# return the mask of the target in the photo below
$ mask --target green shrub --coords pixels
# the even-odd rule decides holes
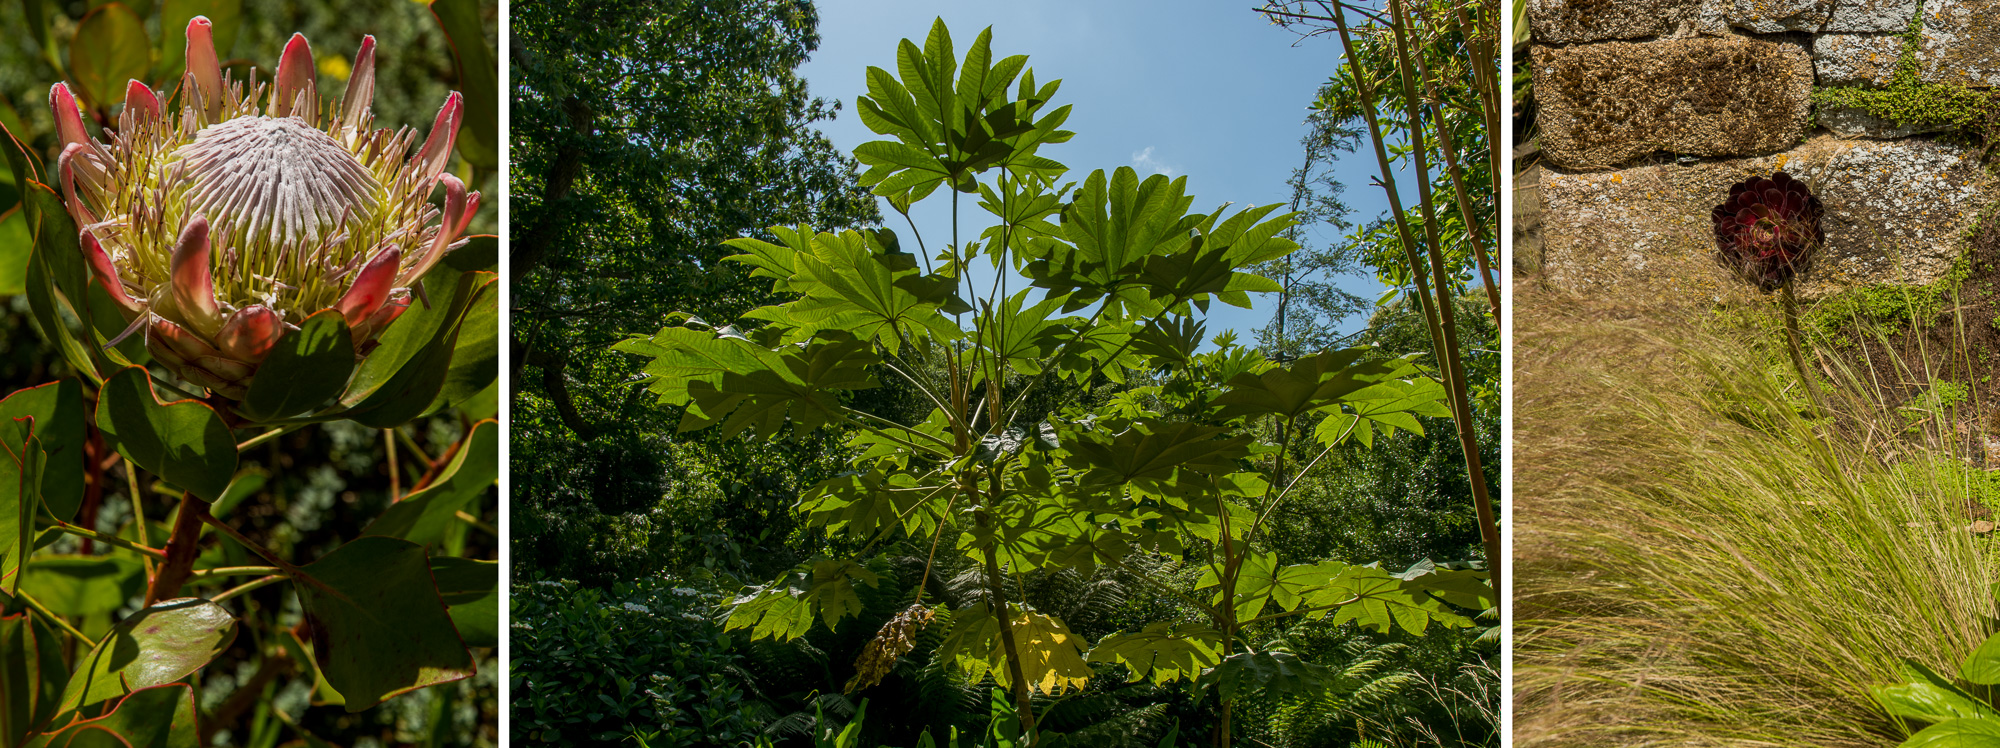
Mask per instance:
[[[513,717],[511,738],[517,745],[592,746],[638,737],[648,748],[759,743],[759,728],[768,718],[769,708],[746,694],[736,655],[728,653],[729,638],[710,616],[719,602],[715,594],[680,585],[678,580],[657,578],[618,583],[608,590],[582,588],[572,581],[537,581],[515,584],[511,600]]]

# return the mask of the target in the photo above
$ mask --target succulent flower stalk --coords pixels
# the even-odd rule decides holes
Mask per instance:
[[[284,335],[316,311],[337,310],[350,330],[358,357],[366,355],[381,332],[408,307],[419,279],[459,245],[481,197],[445,171],[464,112],[460,94],[450,93],[420,149],[412,129],[373,129],[374,38],[364,38],[339,106],[327,106],[317,91],[310,43],[296,33],[286,45],[272,81],[233,81],[219,66],[209,20],[198,16],[187,25],[186,67],[175,111],[164,108],[161,97],[140,81],[130,81],[117,127],[94,140],[66,83],[56,83],[49,94],[62,147],[57,166],[66,207],[80,229],[80,241],[90,273],[130,322],[126,334],[143,333],[149,354],[182,378],[231,400],[244,397],[259,365]],[[442,210],[428,201],[438,186],[445,188]]]
[[[1729,199],[1712,210],[1714,232],[1722,263],[1767,293],[1783,286],[1811,260],[1812,256],[1825,241],[1821,221],[1824,212],[1822,204],[1803,183],[1780,171],[1767,178],[1753,177],[1731,187]]]

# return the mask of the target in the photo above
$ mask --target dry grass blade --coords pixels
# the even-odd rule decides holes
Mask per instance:
[[[1624,309],[1517,288],[1515,473],[1521,501],[1516,519],[1516,746],[1886,746],[1902,736],[1871,701],[1868,687],[1898,681],[1896,666],[1905,656],[1949,672],[1985,636],[1994,605],[1986,590],[1997,570],[1982,538],[1969,531],[1966,508],[1984,474],[1966,466],[1951,418],[1914,426],[1853,369],[1834,366],[1834,418],[1802,417],[1803,395],[1768,330],[1717,334],[1662,321],[1658,309]]]

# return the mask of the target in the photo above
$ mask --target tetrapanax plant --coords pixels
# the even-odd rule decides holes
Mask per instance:
[[[860,145],[861,181],[901,213],[942,189],[954,202],[953,236],[937,251],[915,256],[888,230],[821,233],[806,227],[770,227],[772,241],[738,237],[732,258],[792,300],[748,311],[741,326],[714,327],[693,318],[615,347],[647,358],[648,389],[685,411],[680,427],[773,437],[831,425],[851,431],[852,470],[814,486],[800,500],[808,522],[867,549],[906,542],[931,558],[956,553],[981,571],[978,596],[923,608],[931,565],[902,615],[882,626],[856,665],[856,691],[882,677],[924,622],[950,627],[933,657],[974,682],[989,675],[1008,692],[1028,745],[1035,741],[1032,694],[1081,689],[1093,674],[1090,661],[1125,663],[1136,676],[1210,683],[1224,704],[1250,690],[1308,688],[1290,662],[1256,651],[1253,628],[1289,615],[1338,615],[1410,630],[1461,620],[1430,592],[1441,577],[1424,570],[1402,577],[1336,563],[1283,567],[1258,543],[1258,527],[1290,490],[1251,465],[1290,446],[1258,443],[1263,418],[1319,421],[1327,448],[1440,414],[1442,390],[1412,362],[1359,349],[1321,354],[1283,370],[1223,339],[1213,378],[1187,384],[1198,396],[1173,410],[1125,395],[1100,410],[1036,411],[1029,398],[1055,387],[1131,380],[1190,365],[1205,336],[1198,316],[1214,301],[1249,307],[1252,293],[1280,290],[1248,269],[1297,249],[1284,235],[1293,218],[1268,206],[1194,213],[1186,179],[1102,169],[1066,185],[1067,167],[1038,153],[1041,146],[1066,141],[1067,106],[1049,108],[1057,82],[1037,83],[1023,56],[995,58],[985,31],[960,62],[941,20],[921,47],[907,39],[898,47],[896,75],[874,67],[858,110],[872,131],[894,138]],[[1022,599],[1023,576],[1073,571],[1085,575],[1148,552],[1206,567],[1214,594],[1175,593],[1216,622],[1086,641],[1059,616]],[[868,560],[819,557],[739,596],[726,624],[761,637],[798,638],[822,620],[830,629],[863,611],[858,588],[881,582]],[[899,420],[858,407],[843,392],[875,387],[878,375],[899,377],[932,407],[922,419]],[[958,195],[975,195],[995,222],[970,242],[956,230]],[[991,282],[967,282],[974,259],[984,259],[996,273]]]
[[[284,335],[319,310],[336,309],[349,330],[355,355],[365,356],[379,333],[410,305],[417,281],[457,245],[481,200],[445,170],[465,108],[458,93],[449,94],[421,148],[412,154],[413,130],[373,129],[374,38],[363,39],[339,107],[322,106],[310,44],[296,33],[285,47],[273,81],[234,81],[218,65],[209,19],[197,16],[186,26],[186,64],[178,111],[165,110],[155,92],[139,81],[129,83],[117,130],[106,130],[107,143],[88,136],[75,96],[64,82],[53,85],[50,96],[62,146],[58,167],[66,209],[77,224],[88,269],[156,359],[184,379],[234,401],[244,399],[260,364]],[[428,200],[440,183],[446,192],[442,212]]]
[[[1808,264],[1825,240],[1821,220],[1825,209],[1804,183],[1781,171],[1764,178],[1753,177],[1731,186],[1728,200],[1712,209],[1713,228],[1721,263],[1767,293],[1785,285]]]
[[[1757,285],[1763,292],[1780,291],[1785,316],[1789,354],[1816,408],[1823,405],[1815,377],[1806,367],[1802,351],[1795,295],[1790,282],[1807,266],[1825,241],[1821,220],[1825,211],[1821,202],[1805,184],[1781,170],[1766,178],[1753,177],[1731,186],[1729,198],[1712,210],[1712,222],[1720,261],[1738,276]]]

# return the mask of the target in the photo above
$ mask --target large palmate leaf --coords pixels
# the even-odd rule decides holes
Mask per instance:
[[[786,243],[776,244],[748,238],[733,239],[725,244],[745,252],[726,259],[754,266],[753,276],[777,278],[774,290],[798,293],[803,297],[785,304],[754,309],[744,317],[769,321],[790,330],[788,340],[804,340],[823,330],[843,331],[865,341],[875,341],[894,354],[906,340],[927,334],[946,340],[956,337],[959,330],[944,314],[971,310],[957,294],[956,280],[918,272],[914,258],[884,241],[894,234],[857,231],[813,234],[804,229],[770,228]]]
[[[1278,566],[1276,554],[1269,552],[1252,552],[1244,557],[1236,569],[1235,614],[1238,621],[1247,621],[1259,615],[1267,602],[1276,604],[1282,611],[1296,610],[1306,596],[1330,580],[1329,568],[1314,564]],[[1212,563],[1196,583],[1196,590],[1220,585],[1218,569]],[[1222,591],[1218,590],[1214,602],[1221,603]]]
[[[821,558],[793,570],[772,584],[750,588],[749,593],[736,598],[725,627],[729,629],[750,628],[752,639],[769,637],[783,641],[805,635],[816,618],[824,621],[830,630],[835,628],[840,620],[858,614],[863,606],[855,583],[877,586],[880,581],[879,574],[856,562]]]
[[[1009,606],[1013,614],[1010,628],[1021,660],[1023,678],[1031,688],[1046,694],[1054,694],[1085,686],[1092,672],[1083,657],[1084,642],[1060,620],[1016,606]],[[1004,689],[1013,683],[999,629],[999,620],[983,601],[954,612],[951,616],[953,628],[940,645],[936,655],[938,659],[954,663],[974,683],[989,674]]]
[[[754,433],[767,438],[779,435],[789,419],[796,435],[845,419],[839,393],[876,386],[869,368],[880,359],[866,341],[847,339],[814,341],[803,350],[787,349],[778,355],[779,368],[722,372],[718,385],[697,381],[687,386],[693,402],[685,414],[678,430],[689,431],[719,424],[725,439],[754,426]]]
[[[1132,681],[1149,680],[1156,685],[1179,679],[1193,679],[1221,661],[1222,634],[1207,623],[1170,624],[1163,621],[1149,624],[1139,632],[1107,636],[1089,651],[1089,661],[1124,664],[1132,674]]]
[[[190,399],[164,403],[156,394],[146,368],[134,366],[121,369],[106,380],[99,397],[95,422],[106,438],[114,442],[120,452],[143,468],[205,500],[214,501],[222,496],[235,473],[238,457],[237,446],[229,428],[208,404]]]
[[[182,598],[156,603],[119,622],[83,659],[79,660],[62,696],[60,711],[85,710],[88,715],[97,713],[92,707],[136,691],[177,681],[198,669],[226,650],[235,636],[235,618],[218,604],[195,598]]]
[[[1255,264],[1282,257],[1298,249],[1296,243],[1277,235],[1293,224],[1293,213],[1258,222],[1279,206],[1272,204],[1239,212],[1219,226],[1212,225],[1226,206],[1207,216],[1195,229],[1199,235],[1184,248],[1147,258],[1139,267],[1135,279],[1153,301],[1190,300],[1205,310],[1207,299],[1213,297],[1237,307],[1250,308],[1249,292],[1280,292],[1284,288],[1268,278],[1240,271]]]
[[[1248,455],[1251,436],[1217,426],[1143,418],[1115,430],[1107,426],[1065,434],[1066,464],[1079,474],[1080,483],[1112,485],[1134,484],[1137,488],[1156,493],[1181,494],[1213,487],[1213,482],[1199,479],[1235,472],[1237,460]]]
[[[841,619],[859,614],[863,606],[855,586],[857,582],[873,587],[879,586],[879,575],[860,564],[850,560],[821,559],[812,563],[812,582],[806,593],[808,599],[818,610],[829,630],[834,629]]]
[[[799,505],[810,525],[827,527],[828,531],[858,537],[876,538],[896,527],[912,535],[920,535],[935,527],[942,519],[945,501],[954,487],[949,484],[921,481],[918,477],[906,473],[872,470],[866,472],[845,474],[825,480],[806,492]]]
[[[79,748],[83,746],[102,746],[106,748],[196,748],[199,744],[193,687],[183,683],[172,683],[135,690],[117,701],[107,703],[102,716],[74,712],[57,715],[50,729],[27,743],[28,748]]]
[[[1040,145],[1067,141],[1072,134],[1058,129],[1069,113],[1067,105],[1041,117],[1036,116],[1059,87],[1056,82],[1037,88],[1031,72],[1022,77],[1026,56],[1012,56],[993,62],[990,51],[991,29],[983,30],[959,66],[947,28],[938,18],[922,48],[906,39],[899,45],[896,76],[875,66],[868,69],[869,92],[856,101],[862,120],[874,133],[896,137],[894,141],[872,141],[855,148],[856,158],[869,168],[860,181],[902,212],[943,185],[969,193],[977,190],[974,175],[999,165],[1028,175],[1061,173],[1063,166],[1034,154]],[[1021,82],[1011,100],[1006,93],[1018,76]]]
[[[1043,371],[1046,360],[1077,334],[1073,327],[1080,327],[1085,320],[1074,318],[1050,318],[1064,302],[1063,297],[1051,297],[1024,309],[1023,305],[1029,292],[1024,290],[1000,302],[998,306],[981,312],[975,342],[991,354],[995,360],[1004,362],[1017,372],[1036,376]]]
[[[1102,169],[1092,173],[1076,193],[1073,202],[1062,211],[1061,239],[1049,238],[1029,242],[1024,255],[1030,259],[1023,272],[1035,286],[1050,290],[1051,295],[1068,296],[1063,311],[1074,311],[1104,300],[1107,316],[1117,318],[1128,306],[1143,315],[1160,310],[1139,288],[1124,288],[1148,258],[1174,254],[1191,245],[1190,235],[1205,217],[1185,213],[1193,200],[1185,194],[1186,179],[1154,175],[1141,182],[1132,168],[1120,166],[1108,179]]]
[[[1115,563],[1130,553],[1135,539],[1119,529],[1117,518],[1096,513],[1065,496],[1057,495],[1011,501],[990,510],[992,521],[968,528],[956,546],[970,559],[982,562],[989,547],[997,551],[999,562],[1015,572],[1049,567],[1074,569],[1084,575],[1092,574],[1098,562]]]
[[[1196,683],[1199,690],[1213,689],[1225,701],[1261,694],[1270,699],[1314,695],[1332,684],[1335,675],[1331,670],[1305,660],[1290,652],[1276,651],[1238,653],[1231,655],[1199,678]]]
[[[712,387],[720,384],[724,373],[782,369],[777,353],[727,329],[718,333],[677,326],[664,327],[651,337],[633,337],[613,345],[611,349],[651,359],[644,364],[645,384],[664,404],[685,406],[693,400],[688,388],[695,383],[706,383]]]
[[[1336,624],[1352,621],[1386,634],[1393,625],[1413,635],[1421,635],[1432,622],[1451,627],[1470,626],[1472,621],[1447,608],[1442,601],[1430,594],[1423,582],[1406,580],[1374,566],[1353,566],[1334,561],[1328,561],[1312,565],[1312,575],[1302,601],[1307,607],[1331,609],[1332,622]]]
[[[1210,402],[1221,418],[1252,417],[1266,415],[1292,418],[1313,409],[1335,405],[1373,385],[1392,380],[1408,371],[1411,365],[1404,359],[1383,358],[1373,347],[1356,347],[1304,357],[1288,366],[1270,368],[1257,373],[1241,373],[1227,381],[1227,391]]]
[[[472,676],[475,665],[442,602],[423,546],[393,537],[363,536],[298,569],[294,582],[312,632],[314,656],[327,682],[345,697],[347,711],[360,712],[391,696],[415,689]]]
[[[1385,438],[1400,429],[1419,434],[1424,433],[1418,417],[1449,418],[1452,414],[1445,400],[1447,394],[1441,384],[1430,378],[1394,379],[1365,387],[1342,396],[1339,402],[1326,409],[1327,415],[1315,430],[1315,438],[1323,444],[1333,446],[1351,438],[1371,447],[1374,433],[1379,430]]]
[[[795,569],[773,584],[748,588],[748,594],[739,596],[733,601],[730,615],[726,620],[725,629],[750,629],[752,639],[769,638],[785,641],[802,636],[810,629],[814,619],[814,607],[805,594],[805,588],[809,583],[809,574]]]

